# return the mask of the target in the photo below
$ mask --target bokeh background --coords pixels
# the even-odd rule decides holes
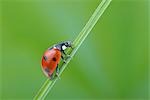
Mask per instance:
[[[103,99],[116,99],[120,100],[129,99],[148,100],[148,0],[114,0],[95,26],[90,34],[67,67],[61,77],[52,89],[46,98],[48,100],[63,100],[80,99],[84,100]],[[1,44],[1,59],[2,63],[1,68],[1,78],[0,82],[1,86],[1,99],[5,100],[28,99],[32,99],[46,79],[41,69],[41,57],[44,51],[50,46],[61,41],[68,40],[74,40],[100,2],[100,0],[4,0],[0,2],[1,6],[1,19],[2,25]]]

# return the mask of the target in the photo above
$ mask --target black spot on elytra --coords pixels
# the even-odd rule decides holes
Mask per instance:
[[[47,68],[45,68],[45,72],[48,73],[51,71]]]
[[[47,58],[46,55],[45,57],[44,55],[43,57],[46,62]]]
[[[54,61],[58,61],[57,60],[55,57],[51,59]]]

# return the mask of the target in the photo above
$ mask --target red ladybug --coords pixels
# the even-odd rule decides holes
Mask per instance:
[[[67,48],[70,47],[72,48],[71,42],[70,41],[66,41],[55,45],[52,47],[48,48],[48,50],[46,50],[42,58],[42,69],[45,75],[49,77],[51,80],[53,75],[53,74],[56,69],[56,75],[58,75],[59,71],[58,65],[60,61],[61,57],[63,60],[65,64],[64,56],[63,58],[62,52],[65,56],[67,54],[63,51]]]

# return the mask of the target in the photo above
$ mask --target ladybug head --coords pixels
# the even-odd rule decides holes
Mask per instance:
[[[71,41],[67,41],[63,42],[61,46],[63,51],[64,50],[67,48],[72,46],[72,45]]]
[[[66,47],[71,47],[72,44],[71,41],[65,41],[64,44]]]
[[[62,51],[69,47],[73,48],[72,47],[72,45],[71,41],[67,41],[60,43],[56,45],[53,46]]]

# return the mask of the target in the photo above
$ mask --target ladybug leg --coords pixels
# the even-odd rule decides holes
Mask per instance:
[[[61,57],[64,63],[66,63],[66,62],[65,58],[61,55]]]
[[[66,55],[67,58],[71,58],[71,56],[70,55]]]
[[[64,55],[68,58],[70,58],[70,55],[66,54],[64,50],[62,51]],[[61,58],[64,59],[64,57]]]
[[[62,51],[64,55],[67,55],[63,49]]]
[[[56,71],[56,75],[60,80],[59,73],[60,70],[57,63]]]
[[[71,44],[70,48],[73,49],[73,46]]]
[[[57,75],[59,72],[59,68],[57,63],[56,71]]]

